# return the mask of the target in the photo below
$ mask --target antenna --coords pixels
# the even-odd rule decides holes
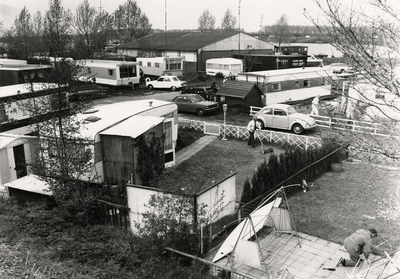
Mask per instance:
[[[259,33],[260,31],[259,38],[261,41],[262,26],[263,19],[263,15],[261,15],[260,28],[260,30]]]

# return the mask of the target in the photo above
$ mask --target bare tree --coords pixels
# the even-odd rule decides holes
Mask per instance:
[[[286,41],[287,41],[289,33],[288,34],[289,28],[288,19],[286,15],[282,15],[276,22],[272,27],[273,34],[274,34],[278,44],[279,50],[280,48],[282,43]]]
[[[136,1],[131,0],[127,0],[125,4],[119,6],[113,15],[114,19],[114,28],[116,29],[118,37],[117,39],[124,41],[129,41],[146,35],[151,33],[152,29],[152,25],[150,23],[146,14],[142,12]]]
[[[323,36],[327,37],[333,46],[343,53],[344,57],[353,69],[355,81],[340,80],[348,90],[343,90],[338,96],[346,105],[346,116],[355,119],[368,119],[387,136],[379,136],[373,131],[368,132],[366,128],[363,135],[352,133],[352,128],[341,130],[336,130],[336,136],[344,140],[354,149],[365,150],[369,152],[369,158],[380,155],[398,165],[400,161],[399,130],[400,121],[399,76],[398,77],[400,57],[398,53],[400,38],[400,21],[399,14],[394,1],[371,0],[369,3],[365,2],[363,8],[353,7],[352,2],[347,3],[337,0],[313,0],[322,12],[322,17],[315,18],[305,10],[305,15],[318,29]],[[363,12],[368,10],[373,12]]]
[[[212,15],[208,9],[205,9],[199,18],[198,21],[198,27],[200,31],[210,31],[215,29],[215,23],[216,21],[215,16]]]
[[[50,47],[50,56],[56,55],[55,56],[63,57],[65,51],[69,45],[71,38],[70,36],[72,32],[71,28],[72,18],[73,18],[72,13],[69,9],[65,10],[62,6],[61,0],[49,0],[49,10],[47,10],[45,14],[44,25],[44,35],[46,42]]]
[[[226,30],[235,30],[236,28],[237,19],[236,18],[232,13],[232,11],[228,8],[226,11],[224,16],[222,20],[221,29]]]
[[[88,0],[83,0],[83,2],[77,7],[75,17],[75,28],[78,34],[78,35],[82,37],[85,43],[86,47],[86,57],[91,57],[91,51],[92,37],[96,31],[97,26],[95,25],[96,21],[96,8],[91,6],[90,5]]]

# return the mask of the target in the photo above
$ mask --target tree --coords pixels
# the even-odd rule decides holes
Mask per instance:
[[[224,16],[222,20],[221,29],[226,30],[235,30],[236,28],[236,24],[237,20],[236,18],[232,13],[230,9],[228,8],[226,11]]]
[[[86,57],[89,58],[91,57],[91,50],[92,38],[93,34],[97,32],[96,19],[96,9],[90,5],[88,0],[84,0],[77,8],[74,23],[75,21],[75,28],[78,34],[78,35],[82,37],[85,43],[86,47]]]
[[[37,11],[35,15],[33,17],[33,24],[32,28],[33,34],[35,38],[34,43],[34,51],[37,52],[44,52],[46,51],[45,46],[43,43],[44,28],[44,24],[42,15],[40,11]]]
[[[70,10],[65,10],[61,4],[61,0],[49,0],[49,10],[47,10],[45,14],[44,25],[44,35],[46,44],[50,47],[50,56],[54,56],[63,57],[65,52],[69,46],[70,41],[71,37],[70,36],[72,32],[71,27],[72,20],[73,16]]]
[[[363,119],[367,117],[388,135],[385,138],[366,131],[362,136],[352,133],[349,129],[336,130],[335,136],[338,140],[342,140],[356,149],[365,149],[374,150],[374,154],[379,153],[394,163],[400,161],[400,149],[397,137],[400,133],[399,127],[400,117],[400,107],[395,103],[399,96],[399,78],[398,73],[400,58],[398,52],[400,39],[399,35],[400,21],[394,1],[387,1],[373,0],[363,4],[363,9],[356,8],[339,0],[329,1],[314,0],[316,4],[322,12],[321,17],[315,18],[305,10],[305,15],[318,29],[322,35],[330,39],[332,46],[339,50],[357,75],[355,80],[350,81],[350,87],[348,81],[343,81],[344,85],[349,90],[344,90],[340,97],[347,103],[346,116],[355,119]]]
[[[25,6],[21,11],[16,19],[15,19],[13,28],[8,31],[6,36],[10,48],[14,50],[17,55],[16,59],[17,58],[22,58],[27,59],[33,42],[32,31],[32,23],[31,16]]]
[[[286,15],[282,15],[276,22],[272,27],[272,31],[275,36],[275,38],[277,41],[279,49],[280,49],[281,44],[286,41],[287,41],[289,33],[288,32],[289,30],[288,19]]]
[[[201,32],[206,31],[210,31],[214,30],[215,26],[216,19],[215,18],[210,12],[208,9],[205,9],[199,18],[198,21],[198,27]]]
[[[152,31],[152,26],[150,23],[146,14],[142,12],[136,1],[129,0],[124,4],[118,6],[117,10],[113,13],[114,25],[115,30],[116,28],[118,39],[124,41],[128,41],[139,38],[146,35],[150,34]]]

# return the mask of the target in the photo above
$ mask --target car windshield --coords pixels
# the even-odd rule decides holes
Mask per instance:
[[[192,102],[199,102],[204,101],[204,98],[202,96],[198,95],[192,95],[191,98]]]
[[[290,115],[296,113],[296,110],[292,107],[288,107],[287,110],[288,115]]]

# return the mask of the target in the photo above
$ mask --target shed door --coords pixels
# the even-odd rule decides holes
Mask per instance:
[[[17,179],[18,179],[27,175],[26,161],[24,149],[24,145],[22,144],[14,147],[13,148],[14,157],[16,176],[17,174]]]
[[[173,118],[169,118],[164,120],[164,132],[165,136],[164,145],[164,151],[165,167],[171,167],[175,165],[175,153],[174,149],[173,132]]]

